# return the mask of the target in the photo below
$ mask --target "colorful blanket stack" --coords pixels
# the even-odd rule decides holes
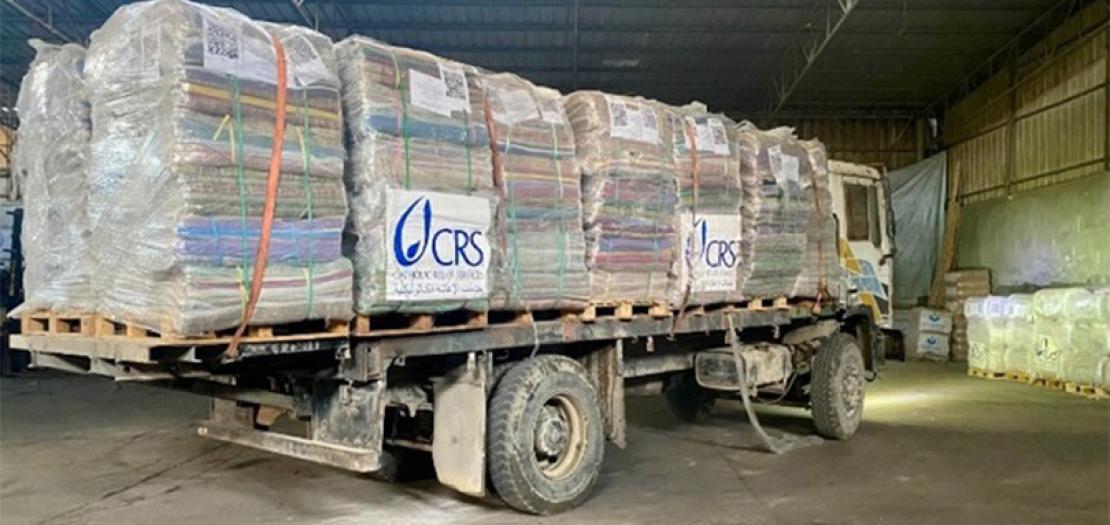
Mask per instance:
[[[803,180],[812,178],[809,154],[788,128],[778,128],[763,132],[747,121],[737,127],[737,139],[740,149],[740,166],[744,193],[743,202],[742,258],[744,262],[740,285],[743,295],[748,298],[790,296],[801,273],[807,242],[806,232],[813,201],[811,194],[803,185]]]
[[[285,134],[270,251],[253,325],[350,317],[352,270],[339,249],[346,205],[342,182],[343,152],[338,83],[330,39],[302,27],[257,24],[236,11],[176,0],[158,0],[122,6],[92,36],[86,67],[92,115],[90,215],[103,314],[163,332],[191,335],[238,326],[251,288],[275,128],[277,86],[276,37],[285,48],[288,81]]]
[[[355,266],[355,308],[362,315],[389,311],[422,312],[461,309],[486,311],[491,293],[490,269],[496,267],[489,237],[497,200],[485,112],[486,100],[474,68],[419,51],[388,45],[357,35],[346,39],[336,46],[343,86],[343,100],[348,132],[348,161],[345,178],[351,208],[343,248]]]
[[[804,192],[808,193],[810,205],[806,227],[806,242],[801,271],[791,295],[797,297],[839,297],[845,286],[846,276],[839,261],[837,241],[837,221],[832,210],[832,197],[829,188],[829,175],[827,154],[824,145],[819,141],[815,139],[799,142],[807,153],[810,167],[809,176],[803,176],[800,181]]]
[[[495,293],[490,297],[494,309],[583,308],[590,297],[585,261],[585,244],[582,227],[581,175],[575,155],[574,133],[563,109],[560,93],[552,89],[536,86],[513,74],[483,74],[481,78],[490,109],[488,122],[494,146],[494,174],[500,193],[500,202],[492,241],[500,254],[495,270]]]
[[[644,99],[612,95],[594,91],[580,91],[564,97],[564,106],[573,127],[583,179],[583,215],[586,243],[586,259],[590,277],[591,299],[597,302],[669,302],[676,287],[680,258],[677,217],[678,201],[671,121],[662,104]]]
[[[709,113],[704,105],[697,103],[670,110],[674,138],[673,142],[677,176],[683,253],[679,281],[672,303],[679,305],[708,304],[741,300],[738,279],[743,263],[740,257],[742,188],[740,175],[739,150],[733,136],[735,123],[723,116]]]
[[[74,44],[60,46],[50,45],[36,39],[29,42],[37,53],[22,84],[17,103],[21,123],[13,154],[13,170],[23,177],[25,206],[21,237],[26,269],[24,275],[25,301],[21,309],[29,312],[48,310],[67,313],[91,311],[94,307],[94,296],[90,285],[91,261],[88,244],[87,197],[89,114],[84,91],[83,68],[85,49]]]

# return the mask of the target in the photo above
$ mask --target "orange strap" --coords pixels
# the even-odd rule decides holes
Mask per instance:
[[[271,36],[276,57],[277,77],[276,108],[275,123],[268,177],[266,197],[264,204],[260,235],[256,253],[249,299],[244,309],[240,325],[229,343],[226,356],[233,359],[237,354],[238,346],[255,311],[260,295],[268,259],[276,205],[276,199],[279,185],[284,138],[286,114],[287,70],[284,47],[276,36]]]

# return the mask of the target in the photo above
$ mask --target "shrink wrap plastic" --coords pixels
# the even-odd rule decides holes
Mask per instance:
[[[1005,346],[1003,361],[1003,371],[1014,374],[1023,374],[1030,377],[1034,374],[1032,357],[1034,352],[1036,338],[1034,328],[1033,294],[1014,294],[1007,297],[1004,327],[1005,333],[1003,338]]]
[[[1067,349],[1061,357],[1061,379],[1072,383],[1110,389],[1110,288],[1101,288],[1086,294],[1074,294],[1066,307],[1065,315],[1072,327],[1070,331]]]

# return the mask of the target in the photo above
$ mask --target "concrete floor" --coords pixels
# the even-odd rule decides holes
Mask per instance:
[[[630,400],[628,448],[609,448],[596,494],[583,507],[547,522],[604,524],[631,523],[777,524],[782,523],[943,523],[1086,523],[1106,525],[1110,520],[1110,404],[1022,385],[967,378],[960,366],[894,363],[868,391],[865,425],[850,443],[826,442],[810,437],[812,426],[805,411],[762,409],[764,426],[795,436],[795,449],[779,457],[756,451],[738,404],[720,405],[705,423],[678,426],[657,397]],[[459,496],[429,480],[391,486],[337,470],[197,438],[191,424],[204,416],[206,402],[198,397],[135,385],[118,386],[105,379],[38,372],[0,381],[0,523],[137,523],[321,523],[334,524],[511,523],[544,521],[515,513],[493,499],[477,500]]]

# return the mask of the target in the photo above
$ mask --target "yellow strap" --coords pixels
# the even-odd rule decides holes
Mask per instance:
[[[230,161],[234,164],[236,160],[235,150],[236,151],[235,133],[229,132],[228,135]],[[217,141],[222,132],[230,121],[230,115],[225,114],[213,136],[212,141]]]

